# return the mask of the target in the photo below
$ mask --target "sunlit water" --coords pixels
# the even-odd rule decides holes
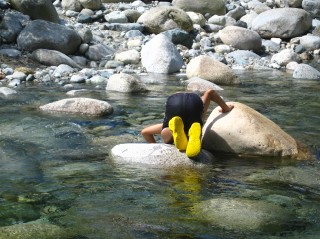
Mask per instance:
[[[38,86],[31,84],[17,87],[18,95],[0,100],[0,226],[5,228],[22,223],[44,223],[60,226],[59,238],[224,238],[320,238],[320,167],[317,157],[319,153],[320,117],[320,83],[316,80],[297,80],[282,72],[240,72],[241,83],[239,86],[225,86],[221,94],[226,101],[237,101],[248,105],[272,120],[292,136],[309,147],[312,155],[308,161],[298,161],[267,158],[238,158],[233,156],[217,155],[214,163],[203,168],[176,168],[166,169],[152,168],[139,165],[126,165],[113,162],[109,155],[109,150],[116,144],[126,142],[144,142],[139,132],[146,125],[161,122],[166,98],[173,92],[184,90],[183,80],[176,77],[153,75],[141,78],[152,91],[142,94],[127,94],[106,92],[103,86],[99,88],[93,85],[78,85],[79,88],[86,88],[91,91],[85,96],[108,101],[114,108],[114,112],[111,116],[101,117],[91,117],[44,113],[37,110],[40,105],[67,97],[62,87],[54,85]],[[219,203],[218,212],[211,217],[200,211],[199,206],[211,201]],[[271,223],[258,225],[245,219],[252,217],[253,222],[260,211],[271,215]],[[236,210],[233,205],[241,205]],[[250,212],[251,205],[256,207]]]

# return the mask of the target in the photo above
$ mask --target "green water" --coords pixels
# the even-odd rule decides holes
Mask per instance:
[[[313,155],[308,161],[298,161],[263,158],[237,158],[233,156],[217,155],[214,163],[204,168],[180,168],[164,169],[118,164],[109,157],[109,151],[114,145],[125,142],[144,142],[139,132],[146,125],[161,122],[166,97],[176,91],[185,90],[183,80],[173,77],[154,75],[142,77],[151,91],[143,94],[128,94],[105,92],[104,86],[99,88],[93,85],[77,85],[90,90],[85,96],[108,101],[114,108],[114,115],[102,117],[71,116],[58,114],[52,115],[38,111],[40,105],[67,97],[62,87],[53,85],[39,86],[30,84],[19,86],[17,96],[0,99],[0,238],[188,238],[320,238],[320,166],[316,156],[319,152],[320,118],[320,82],[292,79],[290,75],[282,72],[241,72],[241,85],[223,87],[221,94],[227,101],[236,101],[249,105],[275,122],[288,133],[309,147]],[[201,212],[201,206],[211,201],[215,207]]]

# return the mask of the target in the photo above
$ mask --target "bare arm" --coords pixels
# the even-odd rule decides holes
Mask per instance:
[[[211,89],[209,90],[207,90],[202,97],[202,100],[204,104],[204,113],[205,115],[209,107],[211,101],[212,101],[218,104],[221,108],[221,112],[224,113],[231,111],[234,107],[233,105],[227,105],[225,102],[219,95],[215,90]]]
[[[148,143],[156,143],[156,141],[154,137],[155,134],[161,134],[162,128],[162,123],[158,124],[157,124],[149,126],[145,128],[141,131],[141,134]]]

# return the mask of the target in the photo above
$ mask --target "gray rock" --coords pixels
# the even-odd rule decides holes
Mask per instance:
[[[101,0],[78,0],[82,6],[84,8],[92,10],[99,10],[101,7]]]
[[[112,11],[112,12],[108,14],[104,17],[107,22],[112,23],[128,23],[128,20],[124,12],[118,11]]]
[[[254,63],[257,59],[258,60],[262,58],[258,55],[250,51],[244,50],[237,50],[232,52],[231,52],[226,55],[226,59],[229,64],[230,64],[249,65]]]
[[[99,115],[99,116],[112,114],[113,110],[112,106],[107,102],[99,100],[88,98],[71,98],[67,99],[63,99],[58,101],[56,101],[39,107],[43,111],[50,112],[65,113],[76,114],[95,115]]]
[[[111,76],[108,80],[106,88],[107,91],[115,91],[127,93],[134,92],[143,92],[147,91],[146,86],[136,77],[135,76],[124,73],[119,73],[121,74],[115,74]]]
[[[138,64],[140,61],[140,53],[136,50],[129,50],[125,51],[118,53],[115,54],[115,60],[123,62],[125,65],[128,64]]]
[[[308,32],[312,25],[312,19],[309,13],[302,9],[292,8],[279,8],[277,9],[272,9],[264,12],[260,14],[253,20],[252,25],[252,30],[256,31],[263,38],[270,38],[274,37],[285,38],[291,38],[303,35],[304,33]]]
[[[262,40],[258,33],[255,32],[241,27],[233,26],[228,26],[223,29],[223,30],[219,31],[219,36],[221,40],[224,44],[230,45],[235,48],[242,50],[251,50],[255,52],[260,52],[261,50]]]
[[[290,49],[284,49],[278,53],[274,54],[271,59],[271,63],[276,63],[281,66],[285,66],[287,64],[292,61],[296,61],[299,62],[300,60],[299,55],[292,50]]]
[[[0,55],[3,55],[9,57],[15,58],[19,58],[21,55],[21,51],[14,49],[0,49]]]
[[[62,8],[65,10],[69,10],[77,12],[80,12],[82,9],[83,8],[80,2],[76,0],[62,0],[61,3]]]
[[[303,0],[302,3],[302,8],[308,12],[311,13],[312,16],[315,17],[319,18],[320,16],[320,2],[317,0]]]
[[[179,29],[173,29],[171,30],[165,31],[160,34],[162,34],[166,35],[172,42],[173,43],[176,45],[180,44],[185,46],[189,48],[191,48],[193,43],[193,37],[187,32],[183,30]]]
[[[318,36],[307,35],[305,36],[300,37],[300,44],[308,51],[312,51],[318,49],[320,49],[320,37]]]
[[[202,92],[203,94],[206,90],[210,89],[213,89],[217,91],[220,91],[224,89],[220,87],[212,82],[208,81],[198,77],[193,77],[187,80],[186,81],[187,85],[187,89],[191,91]]]
[[[91,60],[98,61],[104,58],[109,55],[113,55],[115,51],[110,47],[104,44],[97,44],[89,46],[89,49],[86,51],[85,56],[89,58]]]
[[[145,143],[129,143],[125,144],[121,144],[117,145],[111,149],[111,155],[114,161],[120,163],[124,163],[137,166],[146,165],[154,167],[168,168],[176,166],[204,166],[213,162],[214,158],[212,154],[205,150],[202,150],[196,158],[192,159],[188,158],[184,152],[181,152],[173,145],[158,143],[153,144]]]
[[[293,78],[304,79],[320,79],[320,72],[318,70],[311,66],[306,64],[299,64],[294,70],[293,74]]]
[[[34,59],[42,64],[50,66],[57,66],[63,64],[69,65],[70,66],[74,68],[80,68],[81,70],[81,66],[80,66],[68,56],[58,51],[53,50],[41,49],[37,49],[39,50],[35,50],[32,54],[33,59]]]
[[[35,20],[36,19],[40,19],[52,22],[57,23],[60,21],[58,14],[51,0],[10,0],[10,2],[13,8],[27,15],[29,15],[31,19]]]
[[[159,34],[154,37],[142,47],[141,54],[141,62],[148,72],[161,73],[172,73],[176,72],[180,70],[184,64],[183,60],[175,45],[163,34]],[[154,54],[150,54],[151,51]]]
[[[173,0],[172,3],[173,6],[180,8],[186,11],[198,12],[204,15],[208,13],[212,16],[213,15],[223,15],[226,13],[226,9],[225,4],[223,0],[196,0],[198,1],[190,0]]]
[[[146,31],[157,34],[165,31],[177,28],[190,32],[193,28],[193,24],[188,14],[181,9],[176,7],[168,6],[169,7],[155,7],[147,11],[140,16],[137,22],[143,24]]]
[[[106,29],[110,30],[119,31],[124,31],[126,32],[132,30],[138,30],[142,32],[144,30],[144,26],[142,24],[136,23],[108,23],[104,25]]]
[[[61,25],[43,20],[34,20],[27,25],[21,32],[17,40],[18,45],[22,50],[33,51],[39,49],[45,49],[56,50],[61,52],[65,54],[71,54],[75,53],[78,49],[81,43],[81,39],[78,33],[75,31],[62,25]]]
[[[2,42],[8,43],[12,43],[17,41],[16,40],[18,36],[23,29],[23,28],[27,23],[30,19],[29,16],[24,15],[18,12],[6,12],[6,13],[2,20],[1,19],[0,28],[0,35]]]

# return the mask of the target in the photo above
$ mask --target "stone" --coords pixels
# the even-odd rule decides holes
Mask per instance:
[[[190,0],[173,0],[172,3],[173,6],[183,9],[185,11],[190,11],[200,13],[204,15],[206,14],[213,15],[223,15],[226,13],[226,9],[225,4],[223,0],[196,0],[198,1]]]
[[[112,114],[113,112],[113,108],[108,102],[89,98],[83,98],[79,97],[81,98],[72,98],[64,99],[50,103],[46,104],[47,105],[40,106],[40,110],[47,112],[59,113],[80,114],[91,115],[95,115],[99,116]]]
[[[106,90],[122,92],[130,93],[131,92],[143,92],[147,91],[146,86],[137,78],[135,76],[124,73],[119,73],[121,74],[115,74],[111,76],[108,80],[106,88]]]
[[[68,56],[58,51],[52,50],[43,49],[39,49],[32,52],[32,58],[42,64],[50,66],[58,66],[62,64],[65,64],[71,66],[69,67],[77,68],[81,69],[81,66],[80,66]]]
[[[257,53],[261,51],[262,41],[262,40],[259,34],[254,31],[240,27],[234,26],[228,26],[223,29],[219,31],[219,36],[222,42],[227,45],[230,45],[235,48],[241,50],[251,50]]]
[[[161,73],[172,73],[176,72],[180,70],[184,64],[183,60],[175,45],[169,40],[169,38],[162,34],[159,34],[154,37],[142,47],[141,54],[141,62],[148,72]],[[152,52],[152,54],[149,53]]]
[[[38,19],[40,19],[52,22],[57,23],[60,21],[58,14],[51,0],[10,0],[11,5],[14,9],[27,15],[33,20]]]
[[[23,29],[25,24],[27,24],[27,23],[30,19],[28,16],[24,15],[19,12],[9,12],[5,14],[1,20],[0,27],[0,33],[1,41],[7,43],[15,43],[18,36]]]
[[[220,91],[224,89],[220,87],[212,82],[208,81],[198,77],[191,77],[190,79],[186,80],[187,88],[187,90],[199,92],[201,92],[203,93],[209,89],[214,89],[212,90]]]
[[[43,20],[33,20],[22,30],[17,39],[17,43],[19,47],[23,50],[29,51],[33,51],[39,49],[45,49],[56,50],[68,55],[75,53],[78,49],[81,43],[81,39],[79,35],[76,31],[62,25],[50,22]]]
[[[180,152],[174,145],[159,143],[155,143],[151,144],[147,143],[125,143],[114,146],[111,150],[111,156],[115,162],[128,164],[132,165],[134,164],[138,166],[145,165],[156,167],[162,167],[169,168],[177,166],[203,166],[212,163],[214,159],[214,156],[206,150],[201,150],[200,154],[196,157],[192,159],[188,158],[184,152]]]
[[[193,29],[193,25],[192,21],[186,12],[179,8],[170,6],[165,6],[163,7],[156,7],[152,8],[141,15],[137,21],[138,23],[143,24],[146,31],[157,34],[172,29],[179,28],[185,31],[189,32]]]
[[[290,62],[292,61],[296,61],[299,62],[300,60],[299,55],[292,50],[290,49],[285,49],[275,54],[271,57],[271,63],[275,63],[281,66],[285,66],[286,65]]]
[[[125,65],[128,64],[138,64],[140,61],[140,54],[137,50],[131,49],[133,50],[129,50],[118,53],[115,54],[115,60],[123,62]]]
[[[253,155],[277,157],[301,158],[305,156],[304,150],[296,140],[284,131],[275,123],[250,107],[238,102],[228,102],[228,104],[234,105],[234,109],[226,113],[219,113],[219,107],[217,107],[212,111],[203,128],[203,132],[202,147],[207,150],[218,151],[226,153],[231,153],[239,155]]]
[[[320,16],[320,2],[317,0],[303,0],[302,3],[302,8],[308,12],[314,17],[319,18]]]
[[[17,94],[17,91],[14,90],[10,88],[6,87],[0,87],[0,94],[5,95],[3,96],[8,96],[12,95]]]
[[[239,82],[238,78],[235,75],[231,69],[226,65],[216,60],[209,56],[202,55],[192,59],[188,64],[186,68],[186,73],[188,78],[195,77],[199,77],[203,79],[207,80],[219,85],[227,85],[238,84]]]
[[[254,231],[278,232],[283,228],[279,224],[284,224],[296,215],[291,211],[280,205],[265,201],[256,200],[241,198],[229,198],[220,197],[204,201],[197,204],[192,208],[195,213],[195,216],[201,220],[205,220],[211,224],[228,230],[243,231],[243,232]]]
[[[302,79],[320,79],[320,71],[319,71],[315,68],[309,65],[305,64],[300,64],[296,66],[293,73],[293,78]]]
[[[278,8],[276,9],[272,9],[261,13],[255,18],[252,23],[252,30],[257,32],[262,38],[267,38],[278,37],[284,39],[289,39],[295,37],[300,36],[308,32],[312,25],[312,19],[310,14],[306,11],[302,9],[294,8]]]

